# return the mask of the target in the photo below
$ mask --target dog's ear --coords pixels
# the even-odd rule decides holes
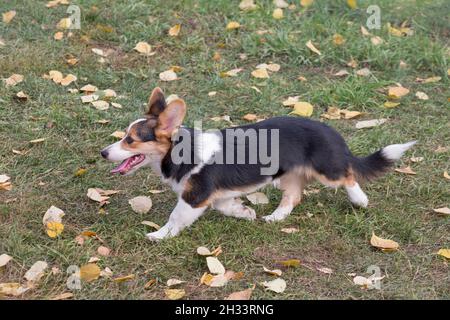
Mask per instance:
[[[163,91],[158,87],[156,87],[152,92],[149,98],[148,102],[148,106],[147,115],[155,117],[157,117],[163,112],[167,105],[166,102]]]
[[[183,121],[186,114],[186,106],[185,101],[179,98],[174,98],[176,99],[171,100],[164,110],[164,111],[159,114],[158,123],[156,130],[157,134],[165,137],[170,138],[176,129],[180,127]]]

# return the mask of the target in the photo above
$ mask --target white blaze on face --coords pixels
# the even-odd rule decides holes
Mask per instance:
[[[105,148],[106,151],[108,151],[108,155],[107,159],[111,161],[116,162],[122,161],[132,156],[138,154],[122,148],[122,141],[124,141],[128,135],[127,133],[121,140]],[[140,122],[145,121],[147,120],[142,118],[131,123],[128,127],[126,131],[129,132],[133,126],[134,125]]]

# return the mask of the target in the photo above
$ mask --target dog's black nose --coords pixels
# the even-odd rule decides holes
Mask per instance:
[[[102,150],[101,152],[101,156],[106,159],[108,156],[108,151],[106,150]]]

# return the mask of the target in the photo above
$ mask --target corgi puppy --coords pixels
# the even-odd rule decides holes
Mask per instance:
[[[161,89],[156,87],[149,98],[147,114],[130,124],[123,139],[103,149],[100,155],[111,162],[121,162],[111,173],[129,175],[141,168],[149,166],[166,182],[170,184],[178,196],[178,201],[166,224],[157,231],[147,234],[148,239],[155,241],[175,236],[202,216],[209,206],[228,216],[250,220],[254,220],[256,215],[253,209],[243,204],[239,197],[257,190],[271,182],[283,192],[281,202],[273,213],[262,218],[268,222],[280,221],[286,218],[301,201],[304,187],[314,180],[333,188],[344,187],[352,204],[366,208],[369,200],[359,185],[361,181],[373,179],[383,173],[411,147],[417,142],[390,145],[366,157],[353,156],[340,133],[323,123],[299,117],[276,117],[248,125],[207,132],[181,126],[186,113],[186,103],[178,97],[167,102]]]

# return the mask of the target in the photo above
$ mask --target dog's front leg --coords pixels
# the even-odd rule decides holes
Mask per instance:
[[[175,207],[170,215],[169,220],[163,227],[157,231],[152,233],[146,234],[147,238],[153,241],[158,241],[167,238],[175,236],[181,231],[185,228],[189,226],[193,223],[203,214],[207,207],[207,206],[204,207],[194,208],[186,202],[180,197]]]

